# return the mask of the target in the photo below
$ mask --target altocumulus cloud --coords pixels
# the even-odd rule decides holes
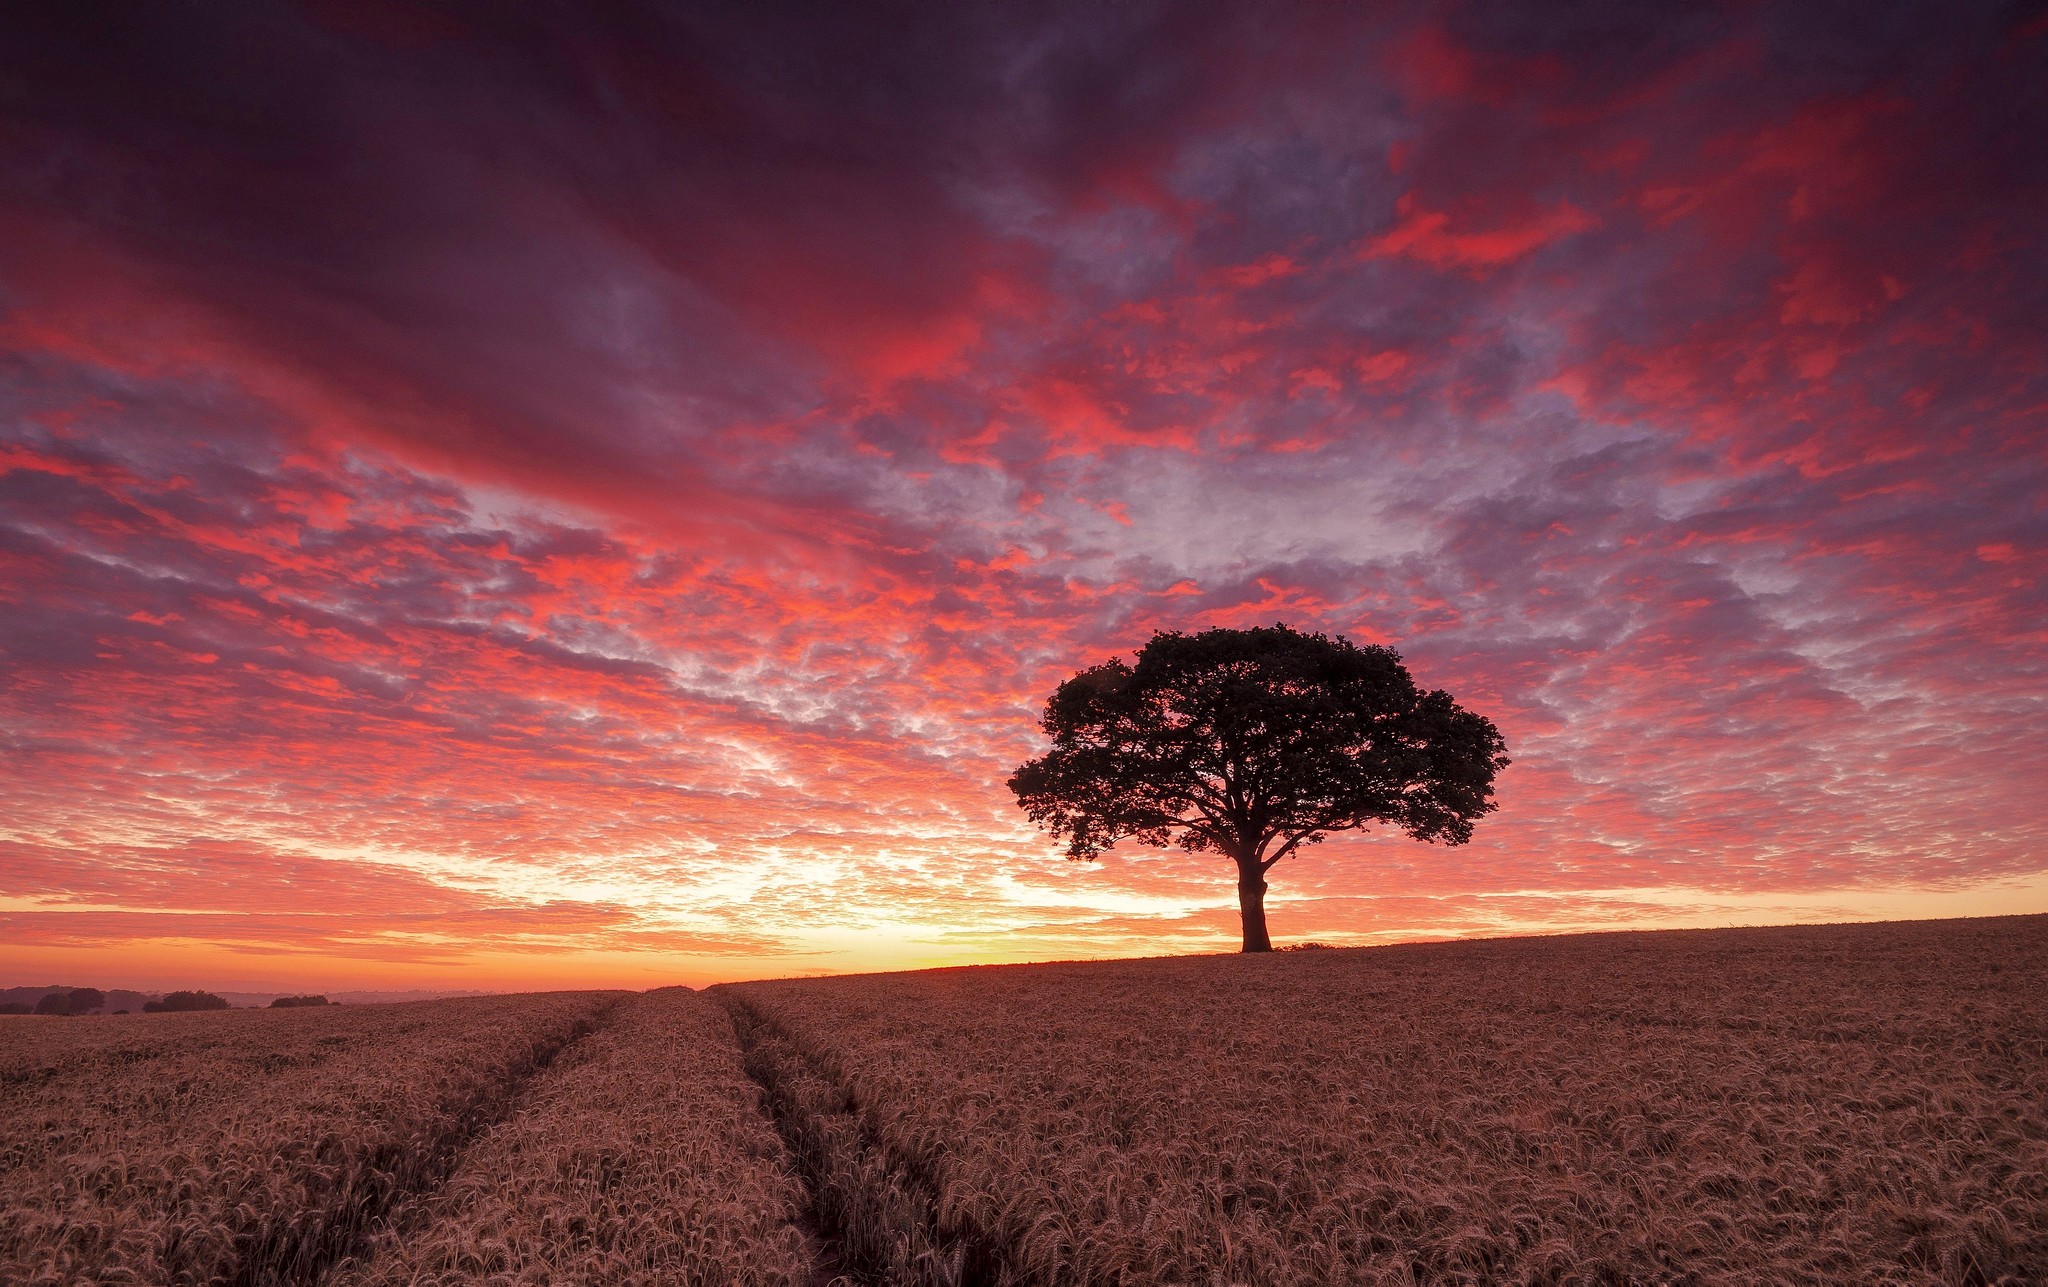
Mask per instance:
[[[1324,939],[1867,912],[1871,897],[2039,882],[2046,413],[2043,100],[2025,92],[2048,28],[1994,8],[1449,7],[1406,13],[1118,4],[1047,16],[990,6],[799,14],[756,6],[619,6],[602,15],[360,6],[22,14],[5,53],[0,252],[7,413],[0,439],[8,928],[19,953],[175,939],[269,957],[455,963],[470,953],[649,954],[698,972],[1222,945],[1230,935],[1218,873],[1186,857],[1138,852],[1071,869],[1017,817],[1000,782],[1035,746],[1036,705],[1060,678],[1163,630],[1285,621],[1400,646],[1418,676],[1495,718],[1517,757],[1479,841],[1447,852],[1369,836],[1332,842],[1290,864],[1279,923]]]

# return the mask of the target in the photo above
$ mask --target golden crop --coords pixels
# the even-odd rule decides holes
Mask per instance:
[[[971,969],[738,985],[716,990],[739,1012],[746,1045],[852,1266],[892,1282],[1093,1284],[1534,1283],[2019,1283],[2048,1274],[2048,917],[1961,922],[1590,936],[1364,950]]]
[[[0,1281],[445,1287],[461,1284],[1001,1285],[1431,1283],[2028,1284],[2048,1270],[2048,916],[1974,921],[1586,936],[1379,949],[965,969],[619,994],[557,994],[401,1005],[0,1023]]]
[[[628,999],[602,1032],[564,1057],[521,1111],[476,1141],[441,1193],[400,1214],[329,1282],[336,1287],[445,1287],[476,1283],[678,1283],[808,1287],[812,1253],[796,1221],[806,1199],[785,1167],[777,1135],[758,1111],[759,1091],[740,1069],[732,1028],[724,1010],[679,987]]]
[[[496,1116],[516,1089],[618,995],[558,993],[371,1006],[6,1021],[0,1033],[0,1283],[21,1284],[309,1282],[398,1195],[437,1179],[468,1135]]]

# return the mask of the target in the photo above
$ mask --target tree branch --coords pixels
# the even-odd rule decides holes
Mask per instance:
[[[1298,847],[1302,840],[1318,831],[1330,829],[1331,823],[1326,819],[1319,821],[1314,825],[1297,832],[1287,840],[1285,844],[1270,857],[1261,861],[1261,872],[1268,870],[1284,857]]]

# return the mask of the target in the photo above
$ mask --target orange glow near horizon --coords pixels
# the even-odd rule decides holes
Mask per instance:
[[[0,796],[0,983],[260,991],[627,987],[969,963],[1229,950],[1237,915],[1220,862],[1129,847],[1082,867],[1029,828],[1004,787],[1055,684],[1162,631],[1281,622],[1396,646],[1418,679],[1495,720],[1515,758],[1474,844],[1443,850],[1380,834],[1336,838],[1274,871],[1275,938],[1355,944],[1499,934],[2048,911],[2043,739],[2048,548],[2048,270],[2025,85],[2048,30],[1953,14],[1926,31],[1731,8],[1684,23],[1579,30],[1566,15],[1104,8],[1059,15],[935,9],[919,42],[855,19],[698,8],[659,26],[570,14],[557,31],[357,7],[348,15],[128,12],[133,40],[106,43],[57,8],[23,19],[0,142]]]

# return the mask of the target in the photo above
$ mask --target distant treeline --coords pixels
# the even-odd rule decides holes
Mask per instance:
[[[138,1011],[158,994],[116,989],[105,990],[71,985],[47,985],[28,987],[17,987],[0,990],[0,1014],[76,1014]]]
[[[116,1015],[144,1012],[153,1003],[171,1000],[159,991],[139,991],[117,988],[89,988],[71,983],[0,988],[0,1015],[33,1015],[50,994],[104,997],[96,1007],[81,999],[56,1013]],[[397,991],[344,991],[339,993],[283,995],[270,991],[251,992],[227,991],[205,993],[220,998],[229,1009],[249,1009],[269,1007],[328,1006],[389,1003],[495,994],[472,991],[415,990]],[[155,1010],[188,1008],[158,1005]]]
[[[31,1007],[24,1006],[20,1012],[30,1012],[47,1015],[73,1015],[93,1012],[102,1007],[106,1000],[104,993],[97,989],[83,988],[64,992],[52,993],[41,998]]]
[[[135,1010],[150,1013],[222,1010],[234,1008],[230,1000],[209,991],[176,991],[160,997],[125,991],[110,993],[91,987],[8,988],[0,1002],[0,1015],[43,1015],[72,1016],[96,1013],[128,1014]],[[272,1008],[338,1005],[323,995],[281,996],[269,1002]]]

